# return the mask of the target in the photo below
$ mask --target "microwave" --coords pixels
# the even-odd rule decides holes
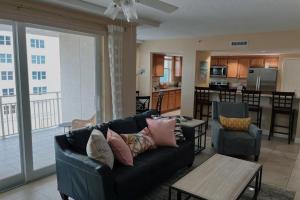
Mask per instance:
[[[227,76],[227,67],[225,66],[211,66],[210,71],[210,76],[213,77],[219,77],[226,78]]]

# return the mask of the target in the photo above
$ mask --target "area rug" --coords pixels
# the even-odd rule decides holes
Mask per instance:
[[[201,153],[195,157],[195,161],[193,165],[193,167],[180,171],[172,177],[172,178],[165,182],[161,183],[161,185],[153,189],[153,190],[140,200],[168,200],[168,194],[169,186],[176,182],[178,180],[185,175],[190,171],[196,167],[200,165],[213,155],[213,153],[211,152],[203,152],[205,153]],[[264,184],[262,184],[261,190],[258,197],[258,200],[293,200],[296,192],[292,192],[288,191],[272,186]],[[241,198],[241,200],[248,200],[252,199],[253,193],[253,191],[248,190],[247,189]],[[172,200],[176,200],[176,195],[174,191],[172,194]],[[191,198],[189,199],[193,200],[197,199]],[[184,199],[184,195],[182,196],[183,198],[181,199]]]

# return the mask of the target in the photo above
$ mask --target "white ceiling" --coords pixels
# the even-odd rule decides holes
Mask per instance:
[[[160,27],[142,26],[138,27],[138,39],[143,40],[186,37],[205,36],[245,33],[262,32],[300,29],[300,0],[163,0],[163,1],[179,7],[179,9],[170,14],[160,12],[160,11],[141,5],[138,6],[138,13],[139,17],[160,22]],[[108,6],[111,0],[87,0],[102,6]]]

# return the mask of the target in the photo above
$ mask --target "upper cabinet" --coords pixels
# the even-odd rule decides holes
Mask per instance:
[[[266,58],[265,61],[265,65],[264,66],[268,68],[268,67],[277,68],[278,67],[279,59],[278,57],[268,57],[270,58]]]
[[[152,67],[152,75],[155,76],[159,76],[157,77],[164,76],[164,55],[160,54],[153,54]]]
[[[228,59],[226,58],[219,58],[218,63],[218,65],[223,66],[227,66],[228,62]]]
[[[243,59],[239,59],[238,62],[238,78],[247,78],[248,76],[249,67],[250,63],[250,59],[246,58],[241,58]]]
[[[266,67],[277,68],[278,66],[279,61],[279,57],[273,56],[212,56],[211,59],[211,66],[227,66],[227,77],[230,78],[239,78],[243,79],[248,77],[248,72],[250,67],[259,67],[263,68]]]
[[[181,77],[182,75],[182,57],[178,56],[174,56],[174,76],[177,77]]]
[[[211,66],[215,66],[219,64],[219,61],[218,57],[211,57]]]
[[[233,58],[229,58],[228,60],[227,71],[227,77],[230,78],[237,78],[238,74],[238,59]]]
[[[255,58],[251,58],[250,61],[250,66],[253,67],[264,67],[265,59],[262,57],[259,57]]]

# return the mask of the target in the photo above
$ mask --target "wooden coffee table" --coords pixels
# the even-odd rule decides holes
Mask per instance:
[[[186,194],[188,198],[193,197],[198,199],[221,200],[232,200],[239,199],[244,192],[248,187],[254,188],[254,192],[253,199],[256,199],[261,187],[262,169],[262,165],[252,162],[242,160],[218,154],[216,154],[201,165],[193,170],[174,184],[169,188],[169,200],[171,200],[171,194],[173,190],[177,192],[177,200],[181,200],[182,194]],[[250,185],[255,178],[255,185],[253,186]]]

